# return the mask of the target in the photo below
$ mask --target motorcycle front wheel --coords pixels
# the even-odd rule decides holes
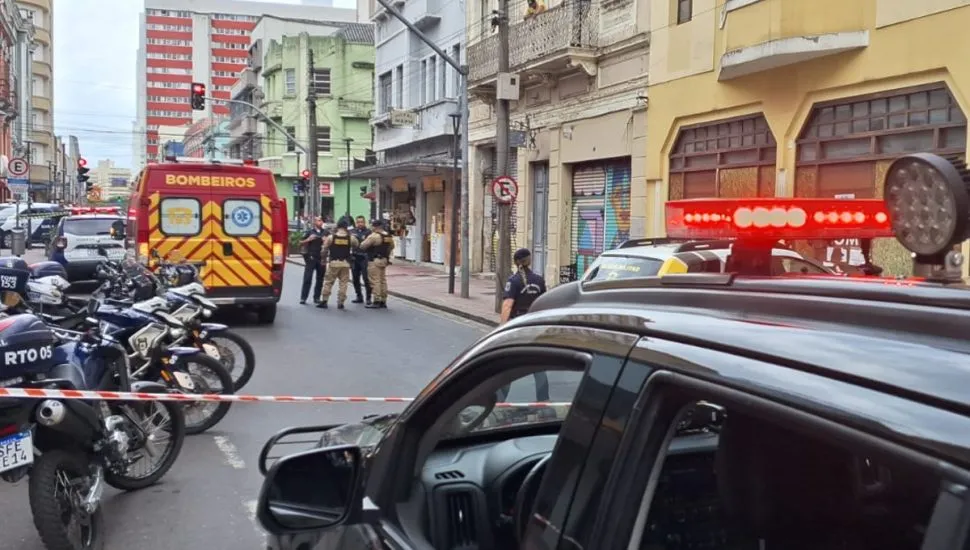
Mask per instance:
[[[195,387],[190,393],[230,395],[234,394],[234,387],[232,378],[227,368],[219,361],[202,353],[180,360],[179,368],[189,374]],[[228,402],[194,402],[182,404],[185,420],[186,434],[195,435],[204,432],[219,423],[227,415],[232,403]]]
[[[84,455],[60,450],[53,450],[37,456],[30,474],[28,488],[28,497],[35,527],[46,548],[50,550],[102,550],[105,546],[105,523],[100,502],[94,513],[88,513],[81,504],[81,494],[89,489],[91,472],[89,461]]]
[[[163,401],[139,401],[137,402],[115,402],[109,405],[112,414],[124,416],[130,424],[130,437],[126,468],[121,472],[111,469],[105,469],[105,480],[109,485],[119,490],[130,491],[138,490],[153,485],[169,471],[180,454],[186,434],[185,415],[179,403]]]
[[[238,393],[248,382],[254,374],[255,364],[255,355],[252,346],[241,336],[231,331],[224,331],[217,334],[208,336],[201,344],[215,345],[219,354],[219,360],[229,372],[233,381],[233,390]]]

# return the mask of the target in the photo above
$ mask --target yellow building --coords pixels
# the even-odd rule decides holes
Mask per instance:
[[[774,196],[869,198],[880,197],[883,175],[892,158],[909,151],[967,154],[967,115],[970,110],[970,0],[652,0],[647,154],[646,160],[648,235],[664,235],[663,202],[669,199],[705,197]],[[876,262],[896,274],[907,272],[909,260],[898,245],[887,241],[876,244]],[[839,264],[830,247],[813,251],[816,257]]]

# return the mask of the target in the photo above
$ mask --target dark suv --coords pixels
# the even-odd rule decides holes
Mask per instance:
[[[667,205],[668,234],[681,238],[734,238],[726,273],[691,273],[572,283],[555,288],[535,302],[531,313],[499,328],[457,358],[398,416],[381,417],[346,427],[323,426],[284,431],[265,446],[260,464],[266,475],[257,510],[272,549],[700,549],[830,548],[917,549],[966,548],[970,524],[970,290],[961,279],[962,257],[953,247],[968,238],[970,176],[961,164],[925,154],[900,158],[888,171],[884,202],[795,199],[676,201]],[[917,279],[847,278],[824,274],[771,276],[771,256],[779,238],[837,238],[850,233],[861,240],[894,235],[913,252]],[[326,429],[321,448],[287,456],[269,466],[268,457],[285,436]]]

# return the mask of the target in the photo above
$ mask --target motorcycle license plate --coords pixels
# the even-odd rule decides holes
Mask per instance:
[[[177,371],[173,371],[173,375],[175,376],[177,382],[182,388],[190,390],[194,390],[195,386],[193,381],[190,375],[186,373]]]
[[[33,463],[33,452],[32,435],[28,430],[17,434],[0,439],[0,473],[15,469],[20,467],[29,465]]]
[[[221,355],[216,345],[204,343],[203,348],[206,354],[211,357],[217,360],[221,360]]]

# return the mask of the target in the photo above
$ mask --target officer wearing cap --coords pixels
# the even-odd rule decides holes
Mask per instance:
[[[533,303],[541,294],[546,293],[546,284],[543,277],[531,271],[531,254],[528,249],[522,248],[515,252],[513,258],[517,271],[513,273],[505,284],[501,315],[501,323],[505,323],[514,318],[526,314]]]
[[[370,281],[367,275],[367,268],[368,260],[367,253],[358,247],[353,252],[352,273],[352,281],[356,295],[355,303],[363,303],[364,299],[363,286],[366,291],[366,305],[372,304],[372,289]],[[356,226],[350,230],[352,235],[360,242],[364,242],[371,232],[367,227],[366,219],[362,216],[357,216],[355,220]]]
[[[301,291],[300,304],[305,304],[310,293],[311,283],[313,283],[313,292],[314,302],[319,302],[326,266],[326,260],[322,253],[324,241],[329,236],[329,231],[324,228],[323,218],[317,216],[314,220],[314,225],[305,231],[300,241],[301,249],[304,259],[304,271]]]
[[[394,248],[393,236],[385,230],[383,221],[375,218],[372,222],[372,232],[360,245],[361,250],[367,251],[369,261],[367,271],[372,291],[372,304],[365,306],[371,309],[386,309],[387,292],[386,269],[389,264]]]
[[[325,309],[328,307],[328,302],[334,282],[339,280],[339,286],[337,300],[337,308],[343,310],[347,295],[347,288],[350,276],[350,263],[353,249],[360,245],[357,239],[349,232],[346,218],[339,220],[336,229],[332,235],[326,238],[323,247],[329,256],[323,290],[317,307]]]

